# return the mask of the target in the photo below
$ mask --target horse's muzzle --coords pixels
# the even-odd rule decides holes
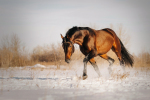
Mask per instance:
[[[70,63],[71,60],[70,59],[66,59],[65,62]]]

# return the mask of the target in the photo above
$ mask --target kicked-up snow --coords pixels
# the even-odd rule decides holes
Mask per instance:
[[[82,80],[83,69],[83,65],[79,63],[76,63],[76,64],[68,66],[63,66],[61,65],[59,69],[55,66],[54,65],[48,66],[37,64],[33,66],[19,67],[4,69],[2,67],[0,70],[0,100],[66,100],[70,99],[75,100],[93,100],[91,99],[97,100],[101,99],[102,100],[141,100],[141,99],[145,100],[149,100],[150,98],[150,71],[147,66],[147,68],[146,69],[142,68],[138,69],[132,68],[126,68],[126,72],[123,72],[120,66],[112,66],[112,70],[111,76],[108,72],[108,65],[99,65],[99,68],[102,76],[98,77],[97,73],[95,72],[93,67],[90,65],[88,65],[87,70],[88,77],[86,80]]]

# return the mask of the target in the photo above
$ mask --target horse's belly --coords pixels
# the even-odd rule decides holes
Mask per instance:
[[[96,46],[97,48],[97,53],[100,54],[104,54],[108,52],[112,47],[114,41],[115,40],[111,38],[111,39],[103,41],[103,42],[98,41],[99,43],[98,42]]]

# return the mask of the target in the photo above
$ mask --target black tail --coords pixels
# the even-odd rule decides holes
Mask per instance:
[[[126,65],[124,66],[128,65],[126,66],[131,66],[132,68],[134,61],[133,57],[124,46],[120,39],[119,38],[121,46],[122,62],[121,63]]]

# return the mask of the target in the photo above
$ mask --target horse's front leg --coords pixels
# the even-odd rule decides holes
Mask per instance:
[[[84,66],[83,75],[83,79],[84,81],[87,77],[87,62],[89,61],[84,58],[83,63],[84,61]]]
[[[87,64],[90,59],[96,56],[96,52],[95,51],[91,51],[88,55],[85,56],[84,61],[83,59],[84,65],[83,76],[83,80],[87,78],[88,77],[87,74]]]
[[[94,58],[91,58],[93,59],[89,59],[91,60],[89,61],[94,68],[99,77],[101,76],[99,69]]]

